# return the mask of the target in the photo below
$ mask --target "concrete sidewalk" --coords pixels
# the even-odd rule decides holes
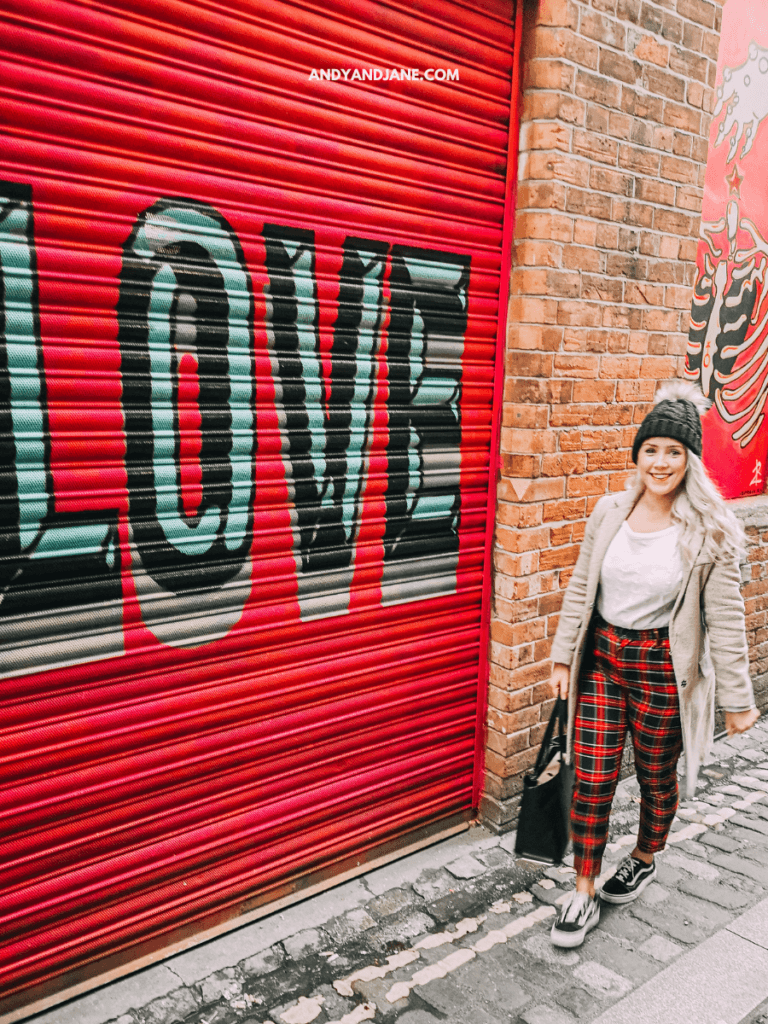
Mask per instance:
[[[570,1024],[577,1021],[611,1024],[768,1024],[768,729],[761,721],[748,735],[717,743],[694,800],[681,805],[668,849],[659,858],[657,880],[629,907],[603,906],[601,922],[577,951],[553,949],[547,936],[557,903],[574,883],[571,867],[547,868],[513,859],[514,836],[498,837],[476,828],[289,908],[33,1018],[30,1024],[358,1024],[368,1020],[385,1024]],[[605,867],[606,875],[634,843],[639,811],[637,784],[633,778],[619,785]]]

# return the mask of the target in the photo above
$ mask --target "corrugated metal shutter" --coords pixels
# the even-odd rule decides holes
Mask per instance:
[[[0,1010],[165,944],[180,933],[232,917],[421,826],[470,814],[476,757],[481,603],[513,40],[509,0],[474,5],[453,0],[306,3],[4,0],[1,37],[0,268],[2,283],[0,366],[0,659],[3,871],[0,877]],[[411,81],[391,69],[458,69],[459,81]],[[311,69],[365,70],[326,81]]]

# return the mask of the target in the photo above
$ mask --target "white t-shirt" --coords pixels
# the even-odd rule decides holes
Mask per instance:
[[[636,533],[625,521],[610,544],[602,564],[597,604],[597,610],[606,622],[619,627],[634,629],[651,629],[668,625],[673,607],[682,583],[683,572],[679,546],[679,528],[676,524],[663,530],[649,533]]]

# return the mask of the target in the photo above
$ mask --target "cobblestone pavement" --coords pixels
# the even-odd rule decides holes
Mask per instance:
[[[746,911],[763,914],[759,927],[768,932],[768,727],[761,721],[749,734],[717,743],[694,800],[681,804],[668,848],[658,859],[658,876],[637,902],[626,907],[603,906],[601,922],[578,950],[554,950],[547,935],[558,902],[573,884],[574,870],[567,865],[547,868],[513,859],[514,836],[496,837],[479,828],[236,931],[29,1020],[33,1024],[354,1024],[368,1020],[385,1024],[561,1024],[594,1020],[606,1024],[637,1018],[634,1003],[647,991],[665,999],[681,977],[693,986],[684,1011],[703,1024],[711,1018],[689,1006],[708,986],[695,982],[696,956],[716,958],[706,978],[721,993],[737,982],[743,993],[712,1018],[712,1024],[768,1024],[768,941],[751,945]],[[605,875],[634,844],[639,808],[637,782],[631,778],[620,785],[612,817]],[[754,983],[734,977],[716,943],[737,934],[756,957]],[[682,1010],[647,1020],[673,1023],[688,1018]]]

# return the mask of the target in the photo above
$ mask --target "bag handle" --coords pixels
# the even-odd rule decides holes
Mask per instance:
[[[545,766],[545,762],[548,758],[553,733],[556,721],[559,727],[559,736],[563,739],[565,732],[565,720],[567,712],[567,701],[558,696],[547,726],[539,751],[533,772],[533,776],[538,776]],[[560,749],[561,759],[564,749],[564,743]]]

